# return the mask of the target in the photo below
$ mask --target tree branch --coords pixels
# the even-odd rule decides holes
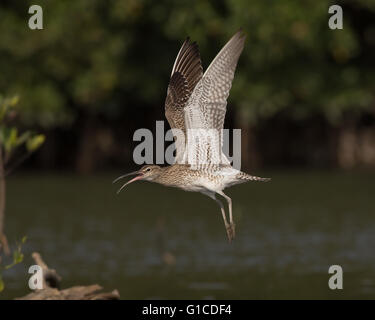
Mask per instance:
[[[10,251],[5,233],[4,232],[5,209],[6,201],[6,185],[4,173],[4,163],[3,152],[1,144],[0,145],[0,253],[3,249],[6,255],[10,255]]]
[[[107,293],[100,292],[103,288],[97,284],[86,286],[76,286],[61,290],[58,289],[61,281],[61,278],[54,269],[50,269],[44,261],[39,253],[35,252],[31,255],[36,264],[42,268],[43,272],[44,284],[43,289],[35,291],[23,297],[15,299],[18,300],[118,300],[120,296],[117,290]]]

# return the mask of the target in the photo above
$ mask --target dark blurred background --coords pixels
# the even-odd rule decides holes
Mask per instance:
[[[240,60],[229,99],[226,128],[242,128],[242,164],[244,168],[292,166],[315,167],[375,167],[375,3],[369,0],[339,1],[343,8],[344,30],[332,30],[328,28],[328,11],[331,1],[158,1],[117,0],[113,1],[40,1],[44,12],[44,30],[31,31],[27,26],[29,1],[4,0],[0,6],[0,27],[1,31],[0,52],[0,92],[4,95],[18,95],[23,112],[19,120],[24,126],[33,127],[46,134],[46,142],[28,165],[33,168],[54,169],[73,169],[83,174],[112,166],[128,166],[132,164],[133,132],[140,127],[155,130],[155,120],[164,120],[164,102],[172,64],[183,41],[188,35],[199,44],[205,69],[218,51],[240,26],[247,34],[246,46]]]
[[[48,265],[63,276],[63,287],[98,283],[108,289],[119,289],[122,298],[270,299],[281,298],[373,298],[375,294],[375,229],[373,196],[375,176],[375,0],[342,1],[314,0],[267,1],[263,0],[178,1],[102,0],[50,1],[1,0],[0,5],[0,94],[7,97],[19,96],[19,115],[11,121],[21,131],[30,129],[45,135],[45,143],[7,179],[6,233],[11,247],[26,234],[27,240],[23,248],[26,261],[3,273],[5,288],[0,298],[13,298],[31,292],[27,287],[31,251],[39,251]],[[155,120],[164,120],[164,103],[171,69],[181,44],[187,36],[198,42],[205,69],[223,45],[241,27],[247,33],[246,45],[239,62],[229,99],[225,128],[242,128],[242,169],[254,174],[273,178],[271,183],[236,186],[227,191],[233,200],[237,237],[230,246],[227,242],[219,208],[212,200],[201,195],[147,183],[131,184],[119,197],[110,182],[118,175],[136,167],[132,158],[133,149],[139,142],[132,142],[134,130],[147,127],[155,133]],[[328,289],[328,267],[335,264],[342,266],[344,271],[344,291]],[[44,13],[44,30],[28,29],[28,9],[31,4],[41,5]],[[330,30],[328,9],[334,3],[343,7],[344,30]]]

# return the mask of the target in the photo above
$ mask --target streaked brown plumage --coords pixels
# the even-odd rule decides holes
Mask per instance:
[[[177,154],[176,159],[176,164],[164,167],[153,165],[147,165],[135,172],[119,177],[115,182],[124,177],[131,175],[137,176],[126,183],[120,188],[119,192],[128,184],[137,180],[144,180],[158,183],[167,186],[175,187],[188,191],[200,192],[214,199],[220,206],[229,241],[235,237],[235,226],[232,213],[232,200],[223,192],[224,188],[249,181],[267,181],[271,179],[252,176],[233,168],[222,151],[222,131],[225,117],[227,101],[238,59],[244,47],[245,36],[240,29],[227,43],[214,59],[204,74],[197,44],[190,42],[189,38],[183,43],[173,66],[165,104],[165,114],[174,134]],[[220,200],[216,198],[217,193],[227,200],[229,208],[229,224],[227,220],[224,206]],[[181,132],[184,139],[178,139]]]

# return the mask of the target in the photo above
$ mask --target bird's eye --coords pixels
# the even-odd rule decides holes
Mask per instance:
[[[150,171],[152,169],[148,168],[147,167],[146,171]]]

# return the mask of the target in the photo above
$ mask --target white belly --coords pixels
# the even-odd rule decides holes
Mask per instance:
[[[190,186],[189,191],[204,192],[208,190],[215,192],[221,191],[230,186],[237,183],[236,182],[235,176],[241,171],[228,167],[214,174],[211,174],[215,177],[213,179],[208,176],[203,176],[195,180],[193,184]],[[217,175],[217,177],[214,176]]]

